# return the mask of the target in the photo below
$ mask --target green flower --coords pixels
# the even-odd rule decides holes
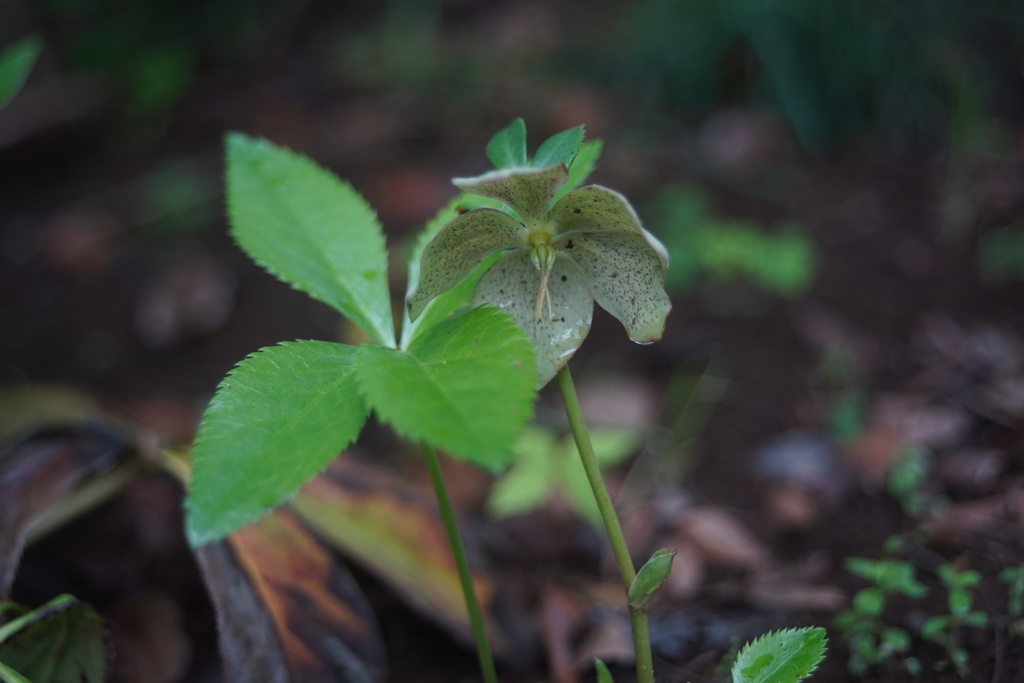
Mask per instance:
[[[472,305],[488,304],[502,308],[530,336],[538,351],[539,386],[543,386],[565,365],[590,331],[594,300],[623,324],[632,340],[644,344],[660,340],[671,304],[664,288],[664,273],[669,261],[663,245],[643,228],[628,201],[617,192],[595,185],[580,187],[553,201],[569,175],[564,162],[544,168],[510,168],[452,182],[462,190],[502,201],[506,210],[479,208],[464,213],[444,225],[423,250],[419,279],[408,300],[411,319],[418,317],[429,302],[467,278],[492,252],[505,252],[480,278],[474,290]]]

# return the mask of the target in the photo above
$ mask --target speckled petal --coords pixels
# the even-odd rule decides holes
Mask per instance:
[[[590,185],[573,190],[563,197],[553,206],[548,219],[556,227],[556,233],[575,231],[637,233],[641,231],[640,220],[626,198],[617,192],[597,185]]]
[[[640,343],[651,343],[661,338],[671,303],[664,289],[664,263],[658,251],[649,240],[644,230],[639,233],[617,232],[576,232],[559,235],[551,244],[555,249],[572,259],[584,275],[594,299],[624,325],[631,340]]]
[[[499,210],[484,208],[471,211],[455,218],[441,228],[425,247],[422,255],[418,282],[408,298],[410,317],[414,321],[431,300],[450,289],[470,275],[486,256],[498,250],[524,246],[525,230],[516,220]]]
[[[497,170],[475,178],[456,178],[452,181],[456,186],[465,191],[501,200],[513,209],[530,229],[539,228],[545,219],[550,202],[554,194],[565,182],[568,177],[568,171],[563,163],[543,169],[521,168]]]
[[[557,258],[549,276],[549,291],[555,320],[551,320],[546,305],[541,320],[537,321],[535,304],[540,285],[540,273],[531,261],[529,251],[521,250],[499,259],[483,276],[475,289],[473,305],[488,304],[500,307],[514,318],[516,322],[530,337],[537,349],[538,365],[538,387],[544,386],[568,361],[587,336],[591,325],[593,309],[593,299],[581,273],[572,260],[564,257]]]

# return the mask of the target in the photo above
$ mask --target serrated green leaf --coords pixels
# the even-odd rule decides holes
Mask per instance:
[[[523,167],[527,166],[526,132],[525,123],[522,118],[517,118],[513,122],[493,136],[486,147],[486,156],[497,169]]]
[[[36,683],[62,683],[69,681],[88,683],[101,683],[109,676],[108,663],[111,653],[105,637],[103,621],[93,609],[68,595],[63,595],[5,625],[3,634],[0,639],[5,645],[0,652],[0,664],[4,665],[4,680],[19,682],[26,680]]]
[[[393,347],[395,343],[387,276],[387,259],[382,230],[373,210],[351,186],[305,157],[262,140],[232,132],[227,139],[227,201],[233,236],[250,257],[285,282],[334,308],[360,326],[380,344]]]
[[[555,203],[570,191],[583,185],[594,170],[603,147],[602,141],[598,140],[591,141],[582,143],[569,168],[568,178],[563,186],[556,191],[551,202]]]
[[[614,683],[614,680],[606,664],[601,659],[595,658],[595,668],[597,675],[597,683]]]
[[[246,358],[225,378],[201,421],[192,458],[192,478],[187,502],[187,533],[194,547],[223,537],[291,497],[303,483],[325,467],[329,461],[358,436],[368,412],[356,383],[356,348],[320,341],[299,341],[266,348]]]
[[[788,629],[766,634],[745,646],[740,652],[732,669],[733,683],[797,683],[811,674],[824,657],[827,639],[824,628],[803,628],[799,629]]]
[[[0,108],[6,106],[20,91],[26,81],[42,50],[42,42],[38,37],[30,36],[15,43],[4,50],[0,55]]]
[[[584,135],[584,129],[582,125],[561,132],[551,137],[539,146],[532,161],[532,166],[536,168],[545,168],[560,163],[564,164],[568,168],[579,151]]]
[[[484,468],[493,470],[508,464],[512,445],[530,416],[535,395],[535,354],[527,338],[508,317],[495,308],[480,307],[451,318],[418,336],[405,352],[368,344],[360,347],[358,355],[359,382],[364,395],[379,417],[408,438],[431,443]]]

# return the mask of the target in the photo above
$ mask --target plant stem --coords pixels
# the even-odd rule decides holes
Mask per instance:
[[[436,453],[430,445],[424,442],[422,446],[436,497],[442,521],[446,530],[462,588],[481,670],[485,683],[497,683],[496,669],[487,636],[486,627],[480,605],[476,595],[468,562],[458,530],[452,506],[444,481]]]
[[[592,445],[569,369],[566,364],[557,375],[570,427],[586,474],[596,500],[626,593],[637,576],[620,523],[600,470]],[[652,659],[646,609],[630,606],[629,610],[634,642],[638,683],[654,683]]]

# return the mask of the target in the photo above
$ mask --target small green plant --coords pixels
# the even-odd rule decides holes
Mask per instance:
[[[883,616],[889,597],[898,596],[920,600],[928,590],[916,577],[916,568],[908,561],[890,559],[878,561],[852,556],[845,561],[846,570],[868,581],[871,585],[858,591],[854,596],[852,608],[838,614],[834,622],[835,627],[847,643],[850,652],[848,667],[851,673],[862,677],[873,667],[888,663],[908,653],[911,645],[911,635],[906,629],[888,624]],[[920,663],[912,657],[904,657],[901,663],[909,674],[916,675],[920,670]]]
[[[724,218],[713,211],[705,194],[697,187],[675,187],[663,190],[655,200],[651,209],[660,224],[673,227],[662,232],[674,267],[666,274],[666,288],[675,292],[690,290],[703,278],[719,284],[744,282],[771,294],[786,297],[793,297],[805,291],[813,279],[816,269],[815,249],[798,225],[792,224],[777,225],[770,232],[749,221]]]
[[[1006,585],[1008,594],[1006,627],[1010,634],[1019,637],[1024,636],[1024,597],[1024,564],[1013,567],[1006,567],[999,574],[999,579]]]
[[[671,570],[674,550],[660,549],[637,572],[601,473],[598,452],[608,443],[588,432],[567,364],[590,330],[594,301],[621,321],[633,342],[649,343],[660,339],[671,304],[662,284],[669,259],[662,245],[644,229],[628,201],[619,193],[596,185],[582,186],[601,150],[599,142],[584,143],[582,126],[559,133],[541,144],[532,158],[527,155],[525,125],[520,118],[494,136],[485,150],[497,171],[453,181],[463,191],[427,225],[410,258],[404,325],[397,336],[392,316],[383,233],[372,210],[352,187],[298,154],[240,134],[228,135],[227,199],[233,237],[249,256],[283,281],[330,306],[364,330],[372,341],[357,347],[322,341],[292,341],[261,350],[242,361],[221,384],[201,422],[194,449],[187,507],[187,533],[193,546],[216,541],[286,501],[357,436],[371,410],[403,436],[421,443],[460,578],[484,681],[497,682],[486,629],[434,447],[492,471],[505,467],[531,413],[537,390],[556,376],[582,469],[563,469],[558,477],[582,509],[603,523],[622,579],[632,627],[638,682],[654,683],[646,609]],[[524,506],[523,499],[508,501],[517,477],[544,493],[552,478],[535,474],[527,463],[509,474],[513,483],[495,493],[506,509]],[[583,503],[580,470],[593,499]],[[800,641],[776,634],[782,650]],[[610,454],[621,457],[626,450],[619,445]]]
[[[928,494],[924,489],[931,467],[931,452],[920,446],[906,446],[894,457],[894,464],[887,477],[886,486],[889,493],[899,501],[906,515],[915,519],[922,517],[932,504],[936,502],[934,496]]]
[[[405,437],[421,442],[462,583],[484,680],[497,681],[486,632],[434,447],[493,471],[508,465],[512,446],[530,416],[536,391],[557,374],[583,467],[610,536],[627,592],[637,576],[603,482],[566,364],[589,330],[594,300],[622,321],[633,340],[645,343],[660,339],[670,304],[661,282],[668,259],[622,195],[598,186],[580,187],[594,166],[601,144],[583,142],[583,127],[566,130],[540,145],[532,160],[526,154],[524,123],[519,119],[493,137],[486,152],[498,171],[454,183],[471,194],[458,197],[429,223],[410,258],[408,308],[401,335],[396,335],[392,316],[383,233],[372,210],[351,186],[295,153],[237,133],[227,136],[227,197],[233,237],[252,259],[287,283],[330,306],[363,329],[373,341],[358,347],[319,341],[292,341],[261,350],[241,362],[223,381],[204,416],[196,439],[186,508],[188,538],[196,546],[220,539],[285,500],[358,436],[370,410]],[[640,681],[653,681],[646,617],[651,571],[642,572],[645,599],[630,603]],[[672,556],[657,555],[650,564],[667,575]]]
[[[989,624],[989,616],[986,612],[973,609],[973,590],[981,580],[980,573],[972,569],[959,570],[950,564],[943,564],[938,569],[939,578],[948,591],[948,614],[932,616],[921,627],[922,637],[938,644],[945,648],[949,660],[962,677],[968,674],[969,653],[960,644],[960,632],[966,628],[983,629]]]
[[[601,518],[583,468],[577,455],[572,437],[560,438],[549,430],[533,426],[526,428],[513,449],[516,460],[496,483],[487,502],[488,512],[495,517],[501,518],[528,512],[538,507],[555,495],[562,494],[578,513],[593,523],[600,526]],[[590,431],[596,457],[601,468],[610,467],[622,461],[634,450],[638,442],[638,435],[630,430],[595,430]]]
[[[34,611],[12,603],[0,603],[0,683],[63,683],[67,681],[79,681],[83,683],[101,683],[109,678],[109,663],[111,655],[102,620],[93,609],[69,595],[60,595]]]
[[[1007,585],[1008,595],[1008,613],[1010,617],[1017,618],[1024,616],[1024,565],[1020,565],[1015,567],[1008,567],[1003,569],[999,575],[999,579]]]
[[[723,658],[722,666],[727,667],[732,683],[797,683],[809,677],[825,657],[827,638],[824,628],[812,627],[808,628],[786,629],[764,634]],[[611,673],[602,660],[596,658],[595,665],[598,683],[614,683]],[[726,673],[723,667],[722,676]]]

